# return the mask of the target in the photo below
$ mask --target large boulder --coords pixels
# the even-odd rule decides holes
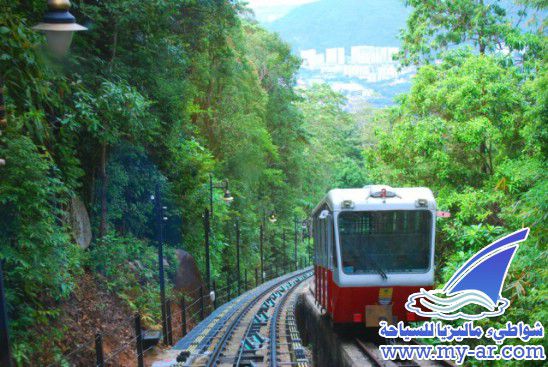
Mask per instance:
[[[90,244],[92,239],[92,235],[90,221],[88,213],[86,208],[83,202],[76,196],[72,196],[70,203],[70,222],[72,230],[73,236],[78,245],[83,249],[87,249]]]
[[[193,292],[201,286],[205,286],[196,262],[192,255],[181,249],[176,249],[176,255],[178,259],[178,265],[175,280],[175,289],[189,294]]]

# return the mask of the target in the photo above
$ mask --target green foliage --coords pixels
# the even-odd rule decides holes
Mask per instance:
[[[335,187],[359,187],[365,185],[365,178],[363,172],[359,150],[360,135],[357,133],[358,125],[349,113],[344,110],[345,100],[343,96],[335,92],[328,85],[315,85],[309,89],[303,92],[302,101],[298,104],[305,117],[305,129],[308,134],[307,138],[309,142],[305,150],[303,160],[307,162],[308,182],[304,191],[313,208],[319,199],[328,190]]]
[[[153,241],[157,234],[150,195],[159,187],[169,219],[166,226],[167,254],[173,257],[172,248],[181,247],[193,254],[202,270],[204,265],[202,216],[209,199],[209,174],[213,174],[215,184],[226,178],[236,199],[230,208],[222,202],[222,190],[215,189],[212,223],[212,272],[221,287],[235,268],[234,217],[241,217],[242,243],[242,269],[258,267],[258,230],[264,211],[276,210],[280,221],[269,229],[268,262],[288,263],[293,257],[290,245],[281,243],[281,231],[293,229],[293,214],[303,217],[318,198],[310,184],[318,181],[310,175],[305,151],[309,144],[299,94],[293,89],[300,62],[281,39],[242,18],[243,6],[233,1],[160,0],[156,1],[118,0],[106,2],[72,1],[72,12],[90,31],[77,33],[67,59],[51,60],[44,51],[44,37],[29,27],[40,20],[47,4],[40,0],[1,3],[0,22],[0,79],[5,84],[8,124],[0,149],[0,157],[7,157],[8,165],[0,171],[0,206],[1,216],[0,255],[7,261],[5,267],[12,337],[18,365],[46,362],[40,349],[60,354],[63,332],[52,327],[60,307],[78,283],[80,273],[91,273],[99,284],[120,297],[132,310],[141,312],[149,324],[153,324],[159,310]],[[69,203],[72,196],[80,197],[89,211],[94,238],[90,249],[81,251],[72,239],[69,224]],[[56,337],[30,344],[39,326]],[[337,179],[359,181],[352,167]],[[145,270],[138,273],[130,269],[139,261]],[[299,200],[305,188],[307,200]],[[168,260],[175,267],[175,258]]]
[[[473,45],[480,54],[508,51],[512,52],[517,51],[522,53],[525,59],[543,54],[538,52],[538,43],[539,39],[530,33],[520,31],[519,27],[512,24],[512,20],[507,13],[507,5],[503,1],[465,0],[431,1],[413,0],[406,0],[405,4],[413,9],[407,20],[407,27],[401,31],[402,48],[397,57],[404,65],[428,63],[439,58],[446,51],[462,45]],[[520,10],[520,16],[526,16],[525,10]]]
[[[426,185],[435,189],[440,207],[453,211],[453,219],[439,224],[440,281],[473,251],[502,234],[525,225],[532,227],[530,239],[519,251],[505,291],[515,300],[507,318],[546,318],[546,271],[540,267],[546,256],[547,183],[546,170],[548,78],[543,57],[547,44],[541,28],[527,33],[510,26],[498,2],[489,7],[480,1],[407,2],[414,6],[403,40],[402,61],[419,64],[443,55],[442,63],[421,67],[411,90],[392,111],[363,111],[356,118],[344,110],[345,99],[324,85],[297,92],[295,81],[300,62],[282,40],[241,16],[245,10],[238,1],[153,0],[73,1],[73,14],[91,30],[77,34],[67,60],[52,60],[43,53],[44,38],[28,26],[39,21],[47,4],[41,0],[27,0],[0,4],[0,79],[5,86],[8,125],[0,139],[0,155],[9,163],[0,169],[0,258],[4,259],[12,341],[18,366],[44,363],[44,353],[60,354],[64,331],[53,326],[63,302],[70,296],[83,272],[91,273],[101,286],[122,298],[131,310],[141,312],[151,327],[158,318],[156,232],[150,195],[159,186],[169,219],[166,226],[168,274],[173,277],[176,264],[173,248],[182,246],[195,257],[200,268],[204,267],[202,214],[209,203],[209,174],[216,184],[227,178],[236,201],[229,207],[222,202],[222,190],[214,189],[212,225],[212,273],[221,288],[235,270],[234,219],[239,215],[242,234],[242,270],[259,267],[258,228],[265,212],[277,211],[278,223],[267,226],[266,266],[293,262],[292,241],[293,217],[303,218],[329,187],[360,187],[369,182],[385,182],[394,185]],[[83,251],[74,243],[68,223],[70,197],[79,196],[89,211],[95,235],[90,249]],[[494,57],[500,39],[514,53]],[[478,47],[479,54],[457,47],[451,52],[440,52],[464,43]],[[544,2],[525,1],[528,6],[544,10]],[[308,251],[301,245],[299,256],[302,260]]]
[[[447,181],[458,187],[468,185],[476,187],[491,176],[505,159],[518,157],[524,148],[524,140],[520,139],[524,126],[526,100],[520,78],[515,69],[502,66],[495,58],[468,54],[456,53],[437,66],[428,65],[420,69],[410,94],[404,98],[398,124],[389,130],[379,132],[382,161],[391,162],[391,174],[397,179],[413,178],[417,182],[432,185]],[[386,174],[386,170],[381,163],[374,171]],[[414,162],[414,166],[408,166],[410,161]]]
[[[160,309],[158,278],[158,257],[156,247],[131,237],[127,238],[110,234],[92,247],[88,255],[87,266],[96,273],[99,280],[107,289],[126,302],[130,309],[134,312],[140,312],[143,319],[149,326],[157,326],[161,318]],[[165,256],[170,266],[165,268],[167,278],[173,278],[176,270],[176,265],[174,251],[167,246]],[[169,294],[170,288],[168,283],[167,293]]]
[[[8,134],[5,147],[0,149],[0,156],[8,157],[8,165],[2,169],[0,184],[0,203],[1,207],[0,224],[0,261],[5,261],[4,268],[7,290],[6,300],[10,308],[10,314],[21,316],[12,319],[13,339],[17,341],[14,350],[16,360],[29,362],[35,339],[33,334],[27,331],[45,327],[58,316],[59,311],[49,307],[67,298],[76,285],[76,276],[81,273],[81,264],[82,254],[77,245],[72,242],[64,221],[67,191],[61,183],[58,169],[47,154],[41,153],[38,148],[28,137]],[[40,338],[40,342],[50,347],[62,336],[58,333],[54,333],[51,338]]]
[[[511,49],[514,41],[527,39],[537,45],[545,45],[545,36],[517,31],[508,27],[504,18],[504,11],[497,5],[474,1],[422,2],[409,1],[415,8],[405,31],[402,57],[408,62],[420,63],[434,56],[443,58],[439,64],[422,66],[418,71],[411,90],[387,116],[388,124],[376,130],[377,145],[365,150],[366,169],[374,180],[394,185],[429,186],[435,191],[439,208],[452,212],[452,219],[438,220],[437,233],[438,280],[441,285],[474,253],[497,238],[526,226],[532,228],[528,240],[521,245],[510,269],[503,294],[512,299],[512,305],[502,317],[478,322],[483,326],[502,326],[507,320],[529,322],[546,321],[546,286],[548,279],[546,268],[546,238],[548,191],[546,171],[547,98],[545,61],[533,49],[521,53],[521,62],[510,62],[507,57],[487,52],[498,48],[498,40],[505,40]],[[479,54],[457,46],[474,41],[479,47]],[[451,52],[437,53],[452,44],[457,45]]]

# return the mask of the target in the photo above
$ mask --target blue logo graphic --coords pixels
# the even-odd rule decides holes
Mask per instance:
[[[520,242],[525,241],[529,233],[529,228],[524,228],[496,241],[485,247],[472,257],[460,268],[454,274],[443,289],[427,291],[423,289],[410,295],[405,306],[408,311],[427,317],[434,317],[446,320],[462,319],[475,320],[502,315],[510,304],[509,300],[501,296],[501,291],[511,262]],[[475,304],[482,306],[485,310],[477,314],[469,314],[461,311],[466,305]]]

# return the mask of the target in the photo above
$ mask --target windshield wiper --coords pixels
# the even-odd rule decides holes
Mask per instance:
[[[370,256],[366,255],[367,258],[373,267],[381,277],[383,280],[387,280],[387,275],[384,271]]]

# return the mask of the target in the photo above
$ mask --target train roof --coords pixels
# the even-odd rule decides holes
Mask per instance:
[[[386,205],[409,206],[416,206],[419,199],[425,199],[428,203],[427,207],[430,209],[435,209],[435,199],[432,192],[429,188],[421,187],[393,188],[387,185],[369,185],[362,188],[342,189],[333,189],[329,191],[325,197],[314,210],[315,213],[325,202],[332,210],[336,211],[344,209],[348,209],[348,207],[343,207],[345,201],[352,201],[352,206],[358,209],[364,209],[378,207],[380,203]]]

